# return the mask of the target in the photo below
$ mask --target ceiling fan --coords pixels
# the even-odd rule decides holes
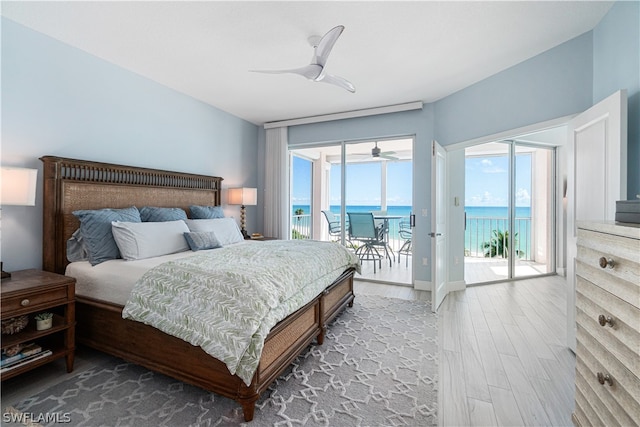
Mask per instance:
[[[350,154],[348,157],[361,159],[358,161],[365,161],[371,158],[380,158],[388,160],[399,160],[399,157],[392,156],[397,153],[394,151],[387,151],[383,152],[377,145],[377,142],[375,142],[375,146],[371,149],[371,154],[361,153],[355,154]]]
[[[344,26],[340,25],[331,29],[323,37],[315,36],[309,37],[308,41],[314,49],[314,53],[310,64],[301,68],[277,70],[249,70],[255,72],[274,74],[288,73],[300,75],[312,81],[333,84],[345,89],[354,94],[355,88],[353,84],[344,78],[326,73],[325,68],[329,55],[334,45],[338,38],[344,30]]]
[[[383,158],[391,160],[398,160],[398,158],[391,155],[396,154],[396,152],[394,151],[390,151],[382,152],[380,148],[377,145],[377,140],[374,147],[371,152],[371,156],[375,158]]]

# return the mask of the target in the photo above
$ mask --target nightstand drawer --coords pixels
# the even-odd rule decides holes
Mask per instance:
[[[44,292],[34,292],[16,297],[12,297],[4,298],[2,302],[2,318],[11,317],[22,310],[30,311],[32,309],[41,305],[49,306],[53,306],[65,303],[68,298],[67,294],[68,290],[67,286],[55,287]]]

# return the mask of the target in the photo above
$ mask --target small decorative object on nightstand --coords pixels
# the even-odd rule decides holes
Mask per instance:
[[[66,359],[67,373],[73,370],[75,343],[75,279],[67,276],[36,270],[13,271],[12,277],[3,281],[0,290],[1,299],[2,337],[2,360],[0,364],[0,379],[5,380],[62,357]],[[7,326],[26,317],[27,325],[22,329]],[[38,324],[40,318],[47,318],[52,325],[44,328]]]
[[[44,313],[40,313],[35,316],[36,324],[36,330],[40,331],[41,330],[46,330],[51,328],[53,324],[53,313],[49,312],[42,312]]]

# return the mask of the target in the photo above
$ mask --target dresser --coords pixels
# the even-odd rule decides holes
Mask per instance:
[[[573,421],[576,426],[640,426],[640,226],[618,224],[611,222],[584,222],[578,224],[578,246],[576,262],[576,324],[577,328],[575,406]]]

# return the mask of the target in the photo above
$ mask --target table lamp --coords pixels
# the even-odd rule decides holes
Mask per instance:
[[[0,198],[0,202],[2,206],[14,205],[17,206],[35,206],[37,178],[37,169],[33,169],[10,167],[1,167],[0,172],[1,189]],[[11,277],[10,273],[5,272],[2,267],[2,262],[0,262],[1,278],[3,280]]]
[[[241,205],[241,231],[245,239],[250,238],[246,230],[246,211],[245,207],[249,205],[257,205],[257,188],[230,188],[228,191],[228,202],[232,205]]]

